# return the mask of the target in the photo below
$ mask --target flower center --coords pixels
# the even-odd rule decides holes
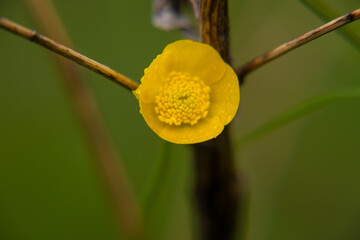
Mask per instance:
[[[171,72],[165,81],[164,85],[160,88],[159,93],[155,98],[156,105],[155,110],[159,120],[168,124],[179,126],[182,124],[187,124],[194,125],[201,119],[207,116],[210,103],[210,87],[197,77],[192,77],[189,73]]]

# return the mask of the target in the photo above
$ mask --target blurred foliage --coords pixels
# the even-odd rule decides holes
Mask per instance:
[[[347,100],[360,99],[360,88],[354,87],[347,89],[341,89],[331,92],[325,93],[300,103],[294,106],[280,114],[267,121],[263,124],[252,130],[241,138],[242,139],[235,140],[234,145],[235,149],[238,150],[245,147],[249,144],[260,139],[274,131],[287,125],[306,116],[322,109],[332,104]]]
[[[117,239],[114,221],[91,157],[85,145],[82,133],[60,81],[57,70],[48,57],[48,51],[25,40],[0,30],[0,110],[0,239],[8,240],[75,239]],[[273,133],[244,149],[238,156],[238,167],[245,176],[250,196],[249,218],[247,223],[249,240],[292,239],[360,239],[357,223],[360,217],[360,189],[357,185],[360,180],[360,139],[360,100],[352,100],[332,105]],[[242,89],[240,110],[232,128],[234,137],[240,137],[250,130],[299,102],[326,91],[344,87],[351,88],[360,85],[359,52],[335,33],[331,33],[270,63],[248,76],[248,81]],[[165,32],[155,29],[151,24],[151,2],[107,0],[101,1],[63,1],[54,1],[78,51],[115,69],[133,79],[140,79],[145,69],[166,44],[180,38],[178,32]],[[94,92],[121,155],[131,183],[140,199],[155,167],[163,142],[147,126],[139,113],[136,99],[127,91],[96,74],[83,69]],[[278,45],[322,24],[321,20],[299,2],[282,0],[240,1],[230,0],[231,42],[234,64],[238,65]],[[193,198],[191,152],[187,146],[174,145],[171,152],[170,167],[159,193],[152,202],[149,228],[151,239],[193,239],[196,221],[191,202]],[[22,1],[0,1],[0,15],[37,30]],[[358,7],[358,0],[328,1],[343,14]],[[356,22],[354,26],[358,28],[360,23]]]

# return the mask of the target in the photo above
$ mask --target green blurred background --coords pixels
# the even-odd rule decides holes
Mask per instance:
[[[48,51],[28,41],[1,30],[0,39],[0,240],[117,239],[115,224],[94,164],[86,145],[80,128],[56,68],[49,59]],[[247,221],[247,240],[312,239],[360,239],[360,99],[335,104],[287,126],[237,152],[237,167],[244,176],[249,196],[249,215]],[[257,126],[299,102],[326,91],[345,87],[360,86],[360,52],[336,33],[331,33],[278,59],[248,76],[248,81],[241,90],[241,106],[232,128],[234,138],[238,138]],[[68,1],[55,0],[55,4],[78,51],[138,81],[154,57],[169,43],[182,37],[178,32],[164,32],[151,26],[151,1],[106,0]],[[147,126],[139,113],[136,99],[127,91],[98,75],[83,69],[118,149],[130,181],[138,198],[142,195],[160,152],[163,142]],[[321,20],[298,1],[274,0],[230,0],[231,47],[235,65],[239,65],[256,56],[321,24]],[[164,185],[153,203],[149,222],[152,239],[194,239],[195,222],[192,203],[192,179],[193,165],[189,146],[172,146],[171,164]],[[38,29],[23,1],[10,1],[0,0],[0,15],[31,28]],[[344,14],[359,7],[358,0],[327,1]],[[352,25],[354,29],[360,30],[359,22]]]

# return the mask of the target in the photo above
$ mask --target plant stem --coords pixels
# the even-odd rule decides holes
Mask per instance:
[[[290,41],[285,43],[270,51],[254,59],[249,62],[238,68],[236,72],[241,83],[243,83],[245,76],[256,69],[288,52],[323,35],[332,31],[349,23],[360,19],[360,8],[333,20],[323,25],[300,36]]]
[[[169,172],[170,165],[172,161],[171,157],[172,145],[171,143],[164,141],[160,144],[162,144],[160,153],[157,160],[156,159],[155,165],[147,182],[142,199],[141,204],[142,204],[143,212],[145,216],[149,214],[151,207],[153,204],[154,200],[159,193],[163,184],[167,182],[166,180]]]
[[[9,20],[5,18],[0,17],[0,27],[4,28],[10,32],[25,38],[42,46],[67,58],[97,73],[107,78],[131,91],[135,90],[138,86],[138,84],[121,74],[108,67],[85,56],[73,50],[46,37],[39,34],[35,31],[27,28]]]
[[[107,192],[111,208],[116,220],[116,224],[121,233],[129,239],[138,239],[142,232],[142,222],[133,192],[128,183],[127,177],[122,167],[119,155],[109,134],[104,123],[91,90],[87,85],[84,76],[77,65],[58,55],[51,54],[55,63],[59,70],[62,82],[84,133],[86,141],[94,159],[105,190]],[[46,34],[70,46],[72,45],[66,30],[57,12],[55,7],[50,0],[25,0],[29,7],[30,11],[38,24]],[[27,30],[24,32],[20,26],[13,30],[27,34]],[[7,21],[0,21],[8,26]]]
[[[218,239],[226,240],[233,239],[237,222],[238,215],[239,195],[239,184],[237,179],[232,146],[227,126],[222,133],[216,138],[212,140],[194,145],[195,169],[195,190],[200,226],[201,239],[207,240]],[[212,45],[220,54],[225,61],[229,63],[230,59],[229,54],[229,26],[227,4],[227,0],[202,0],[200,3],[200,12],[199,16],[200,24],[200,33],[202,42]]]

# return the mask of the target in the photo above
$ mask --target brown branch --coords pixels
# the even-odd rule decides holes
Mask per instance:
[[[228,240],[233,239],[235,232],[239,211],[240,188],[234,163],[234,157],[229,130],[226,126],[224,131],[216,138],[206,142],[194,145],[195,169],[195,190],[200,226],[201,239],[208,240],[213,240],[217,239]],[[220,54],[224,60],[230,64],[229,49],[229,26],[227,4],[227,0],[202,0],[200,3],[200,14],[199,18],[200,24],[200,32],[202,41],[213,46]]]
[[[214,47],[220,54],[224,60],[226,62],[230,64],[229,49],[229,26],[228,11],[227,0],[222,1],[216,0],[201,0],[200,3],[200,29],[201,41],[210,45]]]
[[[336,29],[354,21],[360,19],[360,8],[333,20],[321,26],[298,37],[290,41],[285,43],[270,51],[254,59],[249,62],[238,68],[236,72],[241,82],[247,74],[256,69],[260,67],[266,63],[294,49],[319,37]]]
[[[122,167],[120,158],[112,140],[108,133],[93,95],[87,85],[82,71],[79,66],[64,58],[58,55],[51,54],[56,65],[59,69],[61,75],[61,79],[81,126],[83,131],[89,148],[92,153],[105,189],[108,194],[116,221],[119,228],[128,239],[132,239],[142,234],[142,225],[137,204],[131,188],[128,183],[126,175]],[[41,28],[47,35],[64,43],[69,46],[72,46],[70,39],[55,8],[50,0],[27,0],[30,11]],[[22,29],[17,28],[16,32]]]
[[[310,10],[316,15],[322,19],[323,21],[328,22],[338,17],[339,16],[341,16],[341,12],[335,8],[333,4],[329,3],[331,2],[327,0],[300,0],[301,4],[302,3]],[[346,40],[356,48],[360,51],[360,31],[354,26],[351,27],[341,28],[340,27],[339,32],[344,38]]]
[[[25,38],[38,44],[69,59],[115,82],[119,84],[129,90],[135,90],[138,86],[138,84],[121,74],[108,67],[85,56],[71,49],[48,38],[39,34],[35,31],[27,28],[9,20],[5,18],[0,17],[0,27],[4,28],[10,32]]]

